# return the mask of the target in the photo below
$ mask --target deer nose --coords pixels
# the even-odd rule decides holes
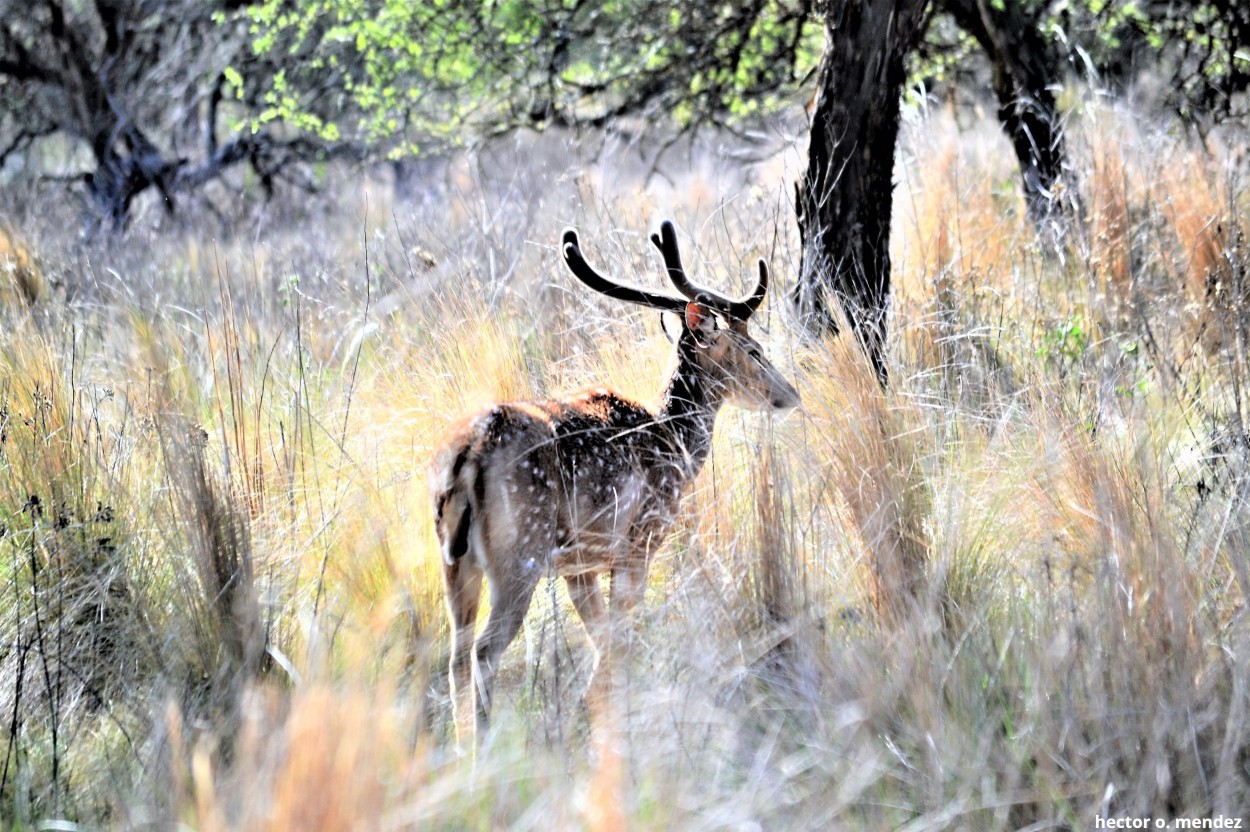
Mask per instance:
[[[777,393],[771,398],[770,403],[774,408],[779,410],[790,409],[796,407],[800,404],[800,397],[798,392],[793,386],[787,385],[787,389]]]

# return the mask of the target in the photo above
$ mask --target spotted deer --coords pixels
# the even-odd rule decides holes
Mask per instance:
[[[734,300],[694,284],[683,269],[674,226],[667,220],[651,238],[663,257],[668,277],[683,297],[660,294],[609,279],[587,264],[574,229],[563,232],[562,255],[571,273],[590,288],[609,297],[680,316],[683,328],[676,344],[676,364],[656,411],[599,386],[562,399],[498,404],[452,425],[431,465],[431,486],[451,630],[450,687],[458,732],[467,731],[468,715],[461,702],[472,675],[478,740],[489,724],[494,682],[501,656],[520,628],[539,580],[550,573],[562,575],[595,652],[587,699],[601,704],[610,686],[610,670],[601,663],[624,652],[628,612],[641,598],[650,561],[671,528],[680,501],[709,455],[716,415],[727,400],[755,409],[788,409],[799,404],[799,393],[765,357],[746,325],[765,297],[769,270],[761,258],[757,286],[747,297]],[[482,632],[474,639],[483,575],[489,580],[491,608]],[[610,572],[610,607],[606,605],[596,576]]]

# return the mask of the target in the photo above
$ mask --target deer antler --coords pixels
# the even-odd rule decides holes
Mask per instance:
[[[742,321],[748,320],[764,300],[769,276],[766,262],[761,258],[758,264],[760,277],[755,289],[748,295],[736,300],[699,286],[689,279],[682,263],[674,227],[671,221],[666,220],[661,224],[661,234],[652,234],[650,239],[662,254],[669,278],[676,288],[689,299],[699,302],[729,317]]]
[[[588,264],[581,251],[577,232],[571,228],[564,230],[562,238],[562,252],[566,263],[574,275],[591,289],[612,298],[642,305],[650,308],[682,314],[687,304],[686,300],[649,291],[636,286],[617,282],[599,273]]]

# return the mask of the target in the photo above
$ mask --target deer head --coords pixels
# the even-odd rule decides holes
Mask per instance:
[[[606,296],[678,315],[682,324],[682,333],[678,341],[679,377],[684,368],[692,382],[703,385],[713,404],[726,400],[751,409],[787,409],[799,405],[799,393],[764,355],[761,346],[748,332],[748,321],[762,303],[768,287],[769,272],[764,259],[758,261],[758,281],[753,291],[739,299],[733,299],[698,285],[689,279],[682,263],[673,223],[664,220],[659,233],[650,238],[663,257],[668,277],[682,297],[656,293],[605,277],[588,264],[582,253],[575,229],[566,229],[563,236],[563,256],[571,272],[587,286]]]

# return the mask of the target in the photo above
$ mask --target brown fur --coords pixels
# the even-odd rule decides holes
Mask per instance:
[[[725,318],[693,301],[686,306],[676,365],[660,408],[654,411],[604,388],[589,389],[564,399],[499,404],[452,425],[432,461],[431,480],[436,529],[442,549],[445,588],[452,633],[450,686],[459,729],[466,714],[458,702],[473,677],[479,737],[488,725],[494,678],[501,655],[519,630],[540,577],[562,575],[596,652],[596,669],[608,654],[620,652],[624,624],[614,624],[640,597],[650,559],[669,531],[681,497],[708,455],[716,412],[728,398],[750,407],[788,408],[798,404],[798,393],[765,358],[743,322]],[[483,575],[490,583],[491,611],[480,635],[473,639]],[[601,594],[596,576],[606,571],[612,576],[611,617]],[[610,683],[603,674],[592,673],[591,700],[601,700]]]

